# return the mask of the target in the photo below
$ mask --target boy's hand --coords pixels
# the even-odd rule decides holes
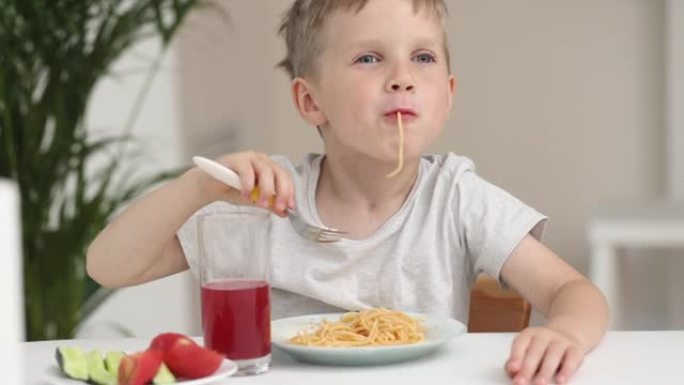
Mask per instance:
[[[516,385],[528,384],[541,385],[550,384],[554,377],[557,384],[566,383],[579,366],[583,359],[585,354],[580,344],[569,337],[557,331],[547,327],[531,327],[522,331],[515,339],[513,343],[510,357],[505,366],[506,372]]]
[[[222,156],[216,160],[234,171],[240,176],[243,191],[238,191],[205,174],[201,178],[202,189],[209,192],[211,196],[237,204],[253,204],[269,210],[282,217],[287,217],[286,209],[294,209],[294,184],[290,174],[274,162],[265,154],[249,151]]]

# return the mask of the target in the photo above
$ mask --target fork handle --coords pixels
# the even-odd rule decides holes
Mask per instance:
[[[242,190],[242,186],[240,178],[233,170],[217,162],[201,156],[194,156],[192,159],[196,166],[214,178],[238,190]]]
[[[242,186],[240,178],[233,170],[217,162],[207,158],[199,156],[194,156],[192,159],[196,166],[214,178],[238,190],[242,190]],[[250,193],[250,199],[252,202],[256,202],[260,195],[259,187],[255,187]],[[275,197],[270,197],[269,202],[270,207],[275,206]]]

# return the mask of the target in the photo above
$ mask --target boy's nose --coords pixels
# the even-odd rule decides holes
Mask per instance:
[[[386,85],[386,92],[409,92],[414,90],[415,86],[414,82],[412,78],[408,72],[404,72],[402,73],[398,73],[394,76],[390,77]]]
[[[389,90],[397,92],[400,91],[411,91],[414,89],[414,85],[410,83],[405,83],[397,81],[396,82],[392,82],[390,85]]]

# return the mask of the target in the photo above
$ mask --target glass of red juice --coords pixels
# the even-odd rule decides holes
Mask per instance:
[[[199,259],[200,270],[202,321],[205,346],[221,353],[238,364],[238,374],[245,375],[259,374],[269,370],[271,357],[269,261],[270,255],[270,214],[262,210],[244,208],[244,211],[214,213],[203,215],[198,218]]]

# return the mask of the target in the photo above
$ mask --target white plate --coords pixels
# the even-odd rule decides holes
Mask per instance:
[[[228,359],[224,359],[219,368],[212,374],[208,376],[196,379],[187,379],[175,382],[174,385],[198,385],[211,383],[221,379],[226,378],[234,374],[239,369],[235,362]],[[47,383],[57,385],[75,385],[79,384],[81,385],[88,383],[84,381],[74,380],[69,378],[64,375],[56,364],[48,370]]]
[[[218,380],[226,378],[234,374],[238,369],[238,365],[233,361],[228,359],[224,359],[220,367],[211,375],[204,377],[190,380],[190,379],[175,382],[175,384],[184,385],[197,385],[211,383]]]
[[[414,313],[407,314],[422,320],[426,330],[426,341],[414,344],[374,347],[310,347],[292,344],[288,340],[302,330],[311,330],[312,326],[317,325],[324,320],[337,321],[343,313],[332,313],[295,317],[277,320],[272,322],[272,344],[294,358],[304,362],[327,365],[352,366],[379,365],[406,361],[420,357],[435,350],[444,344],[466,332],[466,326],[455,320],[445,317]]]

